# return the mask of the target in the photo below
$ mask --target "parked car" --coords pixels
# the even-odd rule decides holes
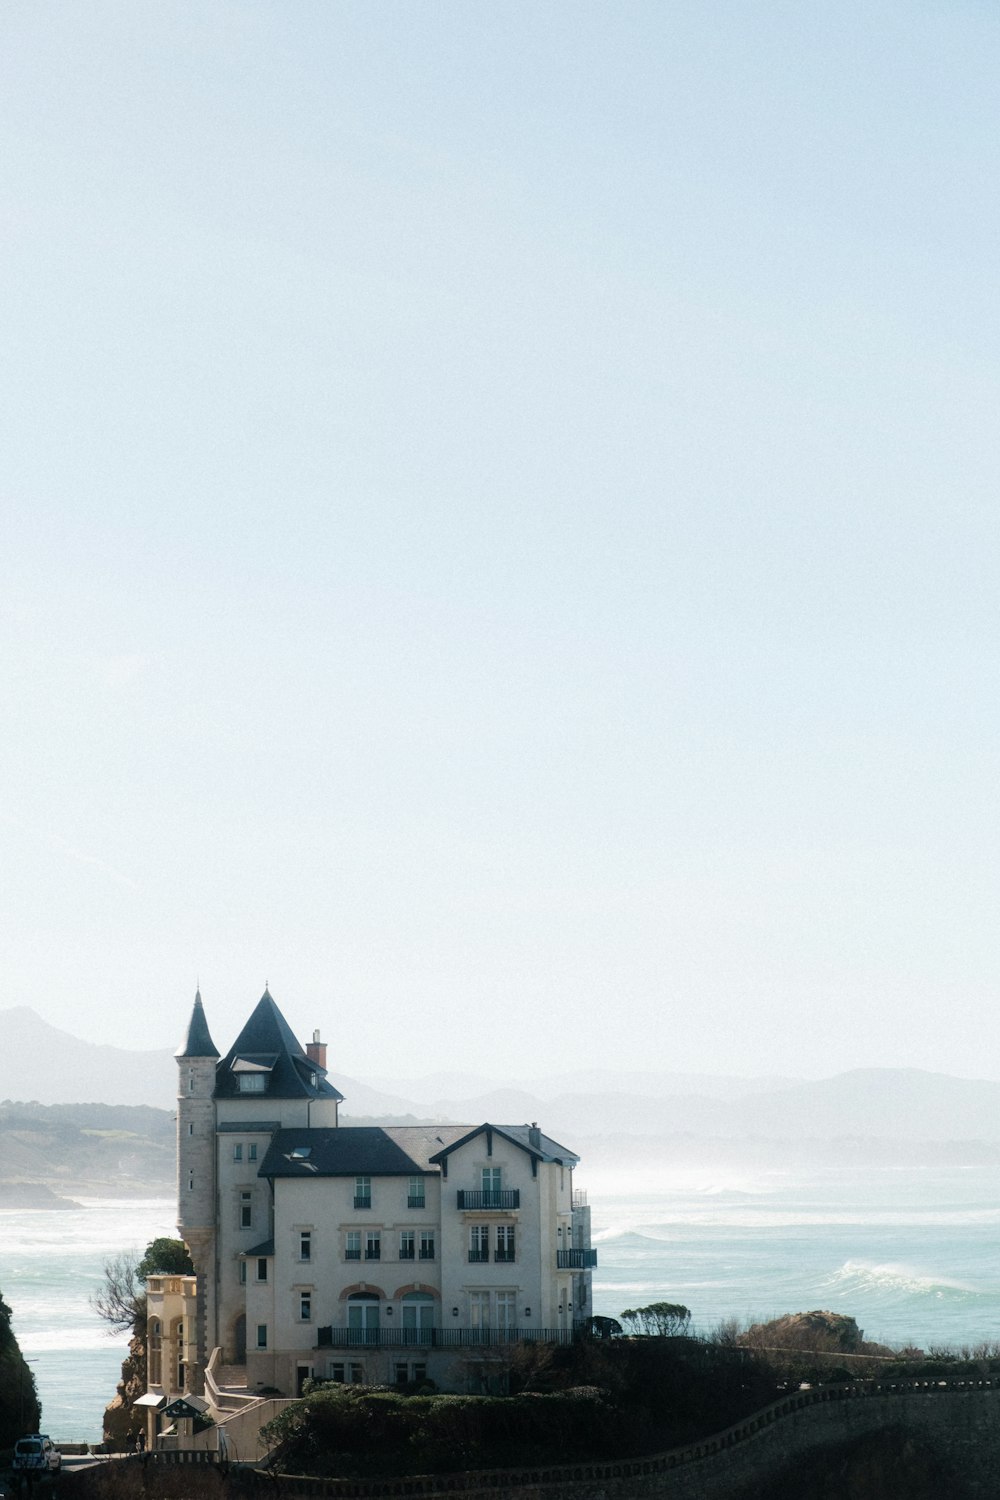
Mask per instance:
[[[61,1467],[61,1455],[47,1434],[33,1434],[21,1438],[15,1443],[12,1462],[13,1473],[26,1473],[59,1472]]]

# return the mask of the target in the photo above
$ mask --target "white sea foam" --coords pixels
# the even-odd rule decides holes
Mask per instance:
[[[834,1272],[828,1283],[831,1287],[855,1289],[859,1291],[902,1293],[909,1296],[943,1296],[949,1293],[958,1293],[968,1295],[991,1295],[985,1289],[947,1275],[931,1274],[905,1263],[894,1262],[876,1263],[859,1260],[849,1260]]]

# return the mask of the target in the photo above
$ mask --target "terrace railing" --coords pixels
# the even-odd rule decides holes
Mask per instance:
[[[519,1208],[520,1193],[518,1189],[504,1189],[500,1190],[457,1190],[457,1206],[459,1210],[514,1210]]]

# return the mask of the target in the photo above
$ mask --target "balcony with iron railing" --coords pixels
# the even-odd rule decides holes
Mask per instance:
[[[590,1269],[597,1266],[597,1249],[574,1249],[562,1249],[556,1251],[557,1269]]]
[[[488,1248],[470,1248],[468,1255],[468,1259],[469,1263],[485,1263],[489,1262],[490,1256]]]
[[[519,1328],[458,1328],[354,1327],[322,1326],[317,1329],[317,1348],[385,1348],[415,1346],[441,1348],[496,1347],[522,1342],[567,1344],[586,1335],[588,1324],[573,1329]]]
[[[457,1206],[459,1210],[519,1210],[520,1193],[518,1189],[494,1189],[492,1190],[457,1190]]]
[[[355,1194],[353,1201],[353,1206],[355,1210],[370,1210],[372,1207],[372,1199],[371,1195],[361,1195]]]

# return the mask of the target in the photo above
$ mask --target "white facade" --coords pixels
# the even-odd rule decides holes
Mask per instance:
[[[191,1390],[214,1348],[223,1364],[245,1367],[247,1390],[295,1395],[308,1377],[389,1384],[431,1378],[443,1389],[481,1389],[503,1370],[503,1351],[522,1337],[569,1339],[591,1320],[590,1213],[572,1181],[578,1158],[532,1125],[344,1127],[337,1122],[338,1093],[326,1080],[325,1048],[316,1035],[308,1048],[300,1049],[267,991],[228,1055],[221,1059],[212,1045],[198,997],[185,1047],[179,1056],[178,1151],[179,1229],[192,1254],[198,1277],[198,1357],[187,1365]],[[150,1316],[161,1313],[150,1284]]]

